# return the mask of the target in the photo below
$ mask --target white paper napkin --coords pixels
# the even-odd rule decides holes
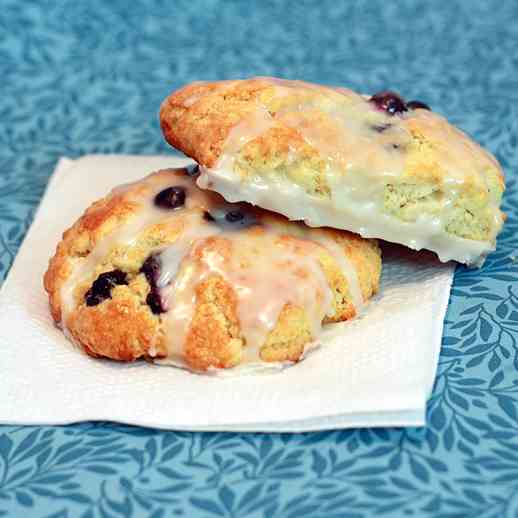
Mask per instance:
[[[90,202],[104,195],[117,184],[135,180],[156,169],[183,165],[186,161],[173,157],[146,157],[109,155],[60,160],[30,229],[0,294],[0,422],[15,424],[60,424],[88,420],[106,420],[171,429],[244,431],[302,431],[365,426],[422,426],[425,422],[425,403],[433,384],[440,346],[442,330],[454,268],[451,264],[442,264],[427,254],[414,253],[401,248],[390,248],[385,251],[381,292],[366,308],[361,317],[351,322],[329,326],[324,334],[323,345],[298,364],[276,373],[225,377],[221,378],[194,374],[172,367],[152,365],[142,362],[127,364],[92,359],[70,345],[50,317],[47,298],[42,286],[42,277],[63,231],[74,222]]]

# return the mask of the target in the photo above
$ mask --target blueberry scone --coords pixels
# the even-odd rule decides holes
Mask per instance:
[[[500,206],[504,185],[503,173],[495,158],[422,102],[414,101],[406,102],[394,92],[387,91],[368,97],[343,88],[270,78],[257,78],[245,80],[193,83],[171,94],[162,104],[160,116],[162,129],[168,142],[194,159],[203,167],[198,185],[219,192],[229,201],[246,201],[316,227],[326,226],[349,230],[366,237],[380,238],[416,249],[426,248],[435,252],[443,262],[452,259],[469,264],[481,264],[486,254],[493,249],[504,219]]]
[[[135,183],[119,187],[92,205],[64,235],[45,275],[44,284],[49,296],[53,318],[71,339],[92,356],[131,361],[139,358],[168,360],[198,371],[214,368],[229,368],[245,362],[297,361],[308,344],[316,339],[323,323],[343,321],[354,317],[360,308],[378,289],[381,266],[380,252],[377,243],[347,232],[329,229],[315,229],[243,203],[230,205],[218,194],[196,187],[197,167],[159,171]]]

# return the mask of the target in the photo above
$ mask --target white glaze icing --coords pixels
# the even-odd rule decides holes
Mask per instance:
[[[266,227],[262,231],[220,232],[219,237],[221,246],[207,247],[205,240],[197,240],[185,258],[172,284],[163,291],[164,295],[170,308],[164,319],[167,335],[181,338],[170,345],[169,356],[178,359],[182,358],[182,348],[193,314],[196,297],[195,290],[197,285],[213,275],[221,276],[233,289],[237,300],[237,311],[241,334],[247,343],[244,352],[245,361],[258,361],[260,348],[275,325],[281,311],[287,303],[303,308],[310,320],[311,332],[314,337],[318,336],[322,320],[332,309],[332,294],[317,258],[317,245],[310,241],[296,240],[286,240]],[[175,270],[177,265],[175,257],[172,262],[162,261],[163,270]]]
[[[322,231],[310,229],[302,225],[293,225],[289,227],[246,204],[230,205],[217,194],[197,189],[192,178],[168,172],[159,172],[141,181],[114,189],[112,196],[120,196],[137,207],[131,217],[98,241],[87,257],[76,259],[71,273],[61,288],[62,312],[62,323],[65,330],[68,316],[82,302],[75,291],[77,287],[92,283],[98,274],[111,268],[103,265],[112,250],[120,246],[130,249],[138,243],[140,237],[151,225],[164,224],[175,228],[177,234],[174,242],[152,251],[159,256],[161,267],[157,285],[166,309],[160,316],[167,341],[168,359],[176,364],[183,363],[183,350],[195,307],[197,285],[213,275],[218,275],[233,289],[237,302],[237,314],[241,336],[245,340],[244,361],[249,363],[260,362],[260,348],[275,325],[282,309],[288,304],[303,308],[310,324],[312,336],[317,338],[325,315],[332,315],[333,295],[320,265],[318,257],[323,246],[331,254],[347,279],[353,304],[358,312],[363,301],[355,268],[346,256],[344,250]],[[162,190],[173,185],[180,185],[186,188],[187,194],[184,208],[172,210],[158,209],[153,203],[154,197]],[[240,210],[247,215],[239,224],[226,223],[224,216],[231,210]],[[210,223],[202,216],[206,210],[217,220]],[[149,355],[156,354],[156,347],[152,344]]]
[[[463,184],[467,182],[488,190],[486,170],[500,170],[497,160],[438,114],[425,110],[412,110],[396,116],[390,116],[374,107],[365,97],[344,88],[335,88],[270,78],[256,78],[273,87],[273,99],[281,99],[280,108],[273,112],[260,103],[231,129],[217,163],[211,168],[203,167],[198,186],[218,191],[230,202],[246,201],[283,214],[293,220],[303,220],[310,226],[331,226],[356,232],[365,237],[377,237],[416,249],[426,248],[435,251],[442,261],[455,260],[470,264],[481,264],[486,254],[495,249],[495,238],[503,223],[498,197],[490,196],[489,207],[493,215],[491,240],[485,241],[463,239],[447,232],[446,226],[453,213],[454,203]],[[331,193],[329,199],[313,195],[281,174],[271,173],[242,175],[235,169],[239,153],[244,145],[279,124],[295,128],[304,141],[316,149],[325,162],[325,178]],[[403,177],[408,157],[406,150],[413,140],[413,131],[423,134],[440,152],[441,188],[443,193],[441,210],[434,214],[423,214],[414,222],[406,222],[384,211],[384,193],[386,185],[396,183]],[[289,157],[295,161],[297,153],[290,151]],[[315,90],[320,94],[315,105]]]
[[[430,215],[422,214],[416,222],[407,223],[381,211],[380,204],[370,200],[358,200],[355,195],[357,191],[346,187],[340,192],[334,191],[332,205],[321,198],[307,194],[302,187],[285,180],[267,181],[261,177],[255,177],[253,181],[237,183],[233,173],[227,170],[202,168],[202,173],[198,180],[198,186],[217,191],[230,202],[238,202],[245,199],[250,203],[285,215],[293,220],[301,220],[311,227],[328,227],[343,228],[355,232],[366,238],[382,238],[387,241],[402,244],[416,250],[427,249],[435,251],[443,262],[454,260],[469,264],[480,264],[484,256],[496,247],[492,242],[468,240],[444,232],[442,218]]]

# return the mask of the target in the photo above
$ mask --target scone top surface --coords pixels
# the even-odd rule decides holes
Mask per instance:
[[[370,98],[345,89],[271,78],[191,84],[175,92],[164,101],[161,110],[161,124],[166,140],[204,166],[199,185],[217,191],[230,201],[246,201],[283,214],[293,220],[305,220],[310,226],[330,226],[355,231],[365,237],[378,237],[417,249],[426,248],[437,252],[442,260],[454,259],[466,263],[480,263],[494,245],[504,217],[499,207],[504,187],[503,173],[495,158],[445,119],[418,102],[406,103],[396,95],[390,93]]]
[[[53,315],[72,339],[92,355],[130,361],[140,357],[168,359],[196,370],[231,367],[242,362],[271,361],[296,361],[302,354],[305,346],[317,337],[323,322],[336,322],[353,317],[361,305],[377,290],[381,267],[379,250],[376,243],[345,232],[328,229],[312,229],[246,204],[228,204],[219,194],[199,189],[195,184],[196,168],[159,171],[138,182],[119,187],[105,198],[93,204],[65,234],[45,276],[45,287],[49,294]]]

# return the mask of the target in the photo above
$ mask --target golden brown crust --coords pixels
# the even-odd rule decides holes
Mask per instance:
[[[243,118],[255,109],[254,102],[262,92],[272,87],[268,83],[259,79],[253,79],[244,81],[226,81],[210,83],[194,83],[186,86],[170,95],[162,104],[160,111],[160,123],[166,139],[170,144],[202,164],[211,167],[216,161],[220,154],[224,143],[231,129]],[[278,142],[289,142],[279,135]],[[289,131],[291,138],[294,132]],[[280,128],[281,131],[288,128]]]
[[[73,313],[68,321],[67,326],[76,342],[81,344],[89,355],[96,357],[107,357],[115,360],[130,361],[149,356],[150,349],[154,347],[156,352],[153,356],[157,358],[166,357],[166,352],[163,336],[158,318],[152,315],[146,306],[142,306],[139,299],[132,294],[125,288],[119,287],[120,293],[112,294],[112,298],[95,307],[81,306]]]
[[[195,311],[185,346],[185,354],[187,363],[193,368],[199,370],[204,370],[210,366],[218,368],[228,368],[239,364],[242,354],[243,341],[240,337],[235,294],[230,286],[221,277],[213,277],[197,285],[196,292],[197,298]]]
[[[64,233],[62,241],[58,244],[55,255],[50,259],[48,269],[44,276],[44,286],[49,295],[51,309],[54,320],[58,322],[61,320],[61,309],[60,290],[64,282],[70,273],[71,265],[75,259],[80,259],[88,255],[95,245],[103,236],[112,231],[126,220],[137,208],[135,204],[119,195],[112,195],[104,198],[92,204],[74,225]]]
[[[269,78],[252,78],[234,81],[200,82],[187,85],[171,94],[163,101],[160,111],[160,122],[166,141],[204,166],[213,167],[220,156],[224,145],[232,129],[257,109],[258,104],[272,116],[279,110],[298,112],[300,104],[307,104],[306,112],[297,113],[297,127],[305,124],[318,128],[322,140],[336,141],[336,126],[330,123],[327,113],[330,106],[338,110],[348,102],[339,94],[340,89],[332,89],[321,85]],[[504,190],[504,176],[495,159],[442,117],[429,113],[429,117],[407,117],[402,124],[412,136],[408,162],[404,175],[427,181],[439,181],[444,173],[439,165],[443,157],[457,153],[462,160],[462,154],[480,163],[499,185],[500,190]],[[306,160],[315,160],[320,152],[306,142],[303,133],[288,123],[289,117],[282,120],[274,119],[269,129],[259,134],[244,148],[243,153],[251,153],[265,161],[274,165],[275,157],[286,157],[288,148],[294,150]],[[289,93],[276,94],[277,86],[289,86]],[[464,179],[468,187],[475,180],[470,175]],[[252,153],[250,146],[256,148]]]
[[[304,312],[301,308],[288,304],[283,309],[279,315],[277,325],[268,336],[267,339],[260,352],[261,359],[268,362],[285,361],[298,361],[303,353],[305,346],[313,339],[310,325]]]

